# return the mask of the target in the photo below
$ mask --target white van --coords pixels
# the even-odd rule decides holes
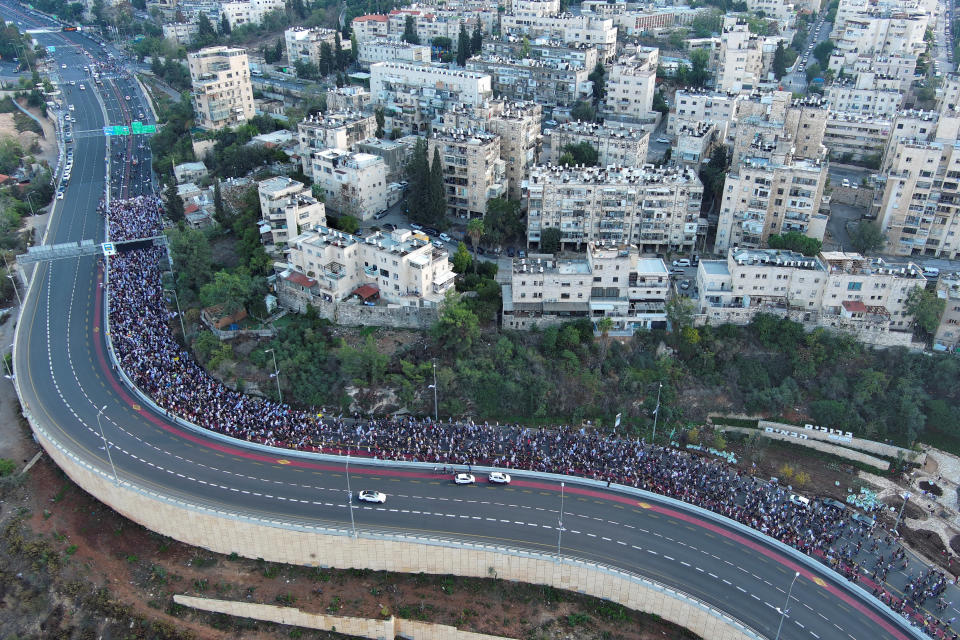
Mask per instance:
[[[810,504],[810,500],[803,496],[797,494],[791,493],[789,499],[793,504],[807,508],[809,508]]]
[[[924,267],[923,272],[923,276],[930,278],[938,278],[940,274],[939,269],[935,267]]]

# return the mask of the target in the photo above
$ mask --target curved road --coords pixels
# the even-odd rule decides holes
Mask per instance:
[[[346,527],[350,525],[344,469],[341,465],[279,459],[186,432],[140,405],[121,385],[108,364],[103,327],[101,275],[96,257],[60,260],[37,266],[21,316],[15,364],[18,383],[27,409],[76,454],[109,473],[111,466],[98,431],[98,408],[104,407],[101,420],[119,476],[144,488],[200,504],[259,517]],[[564,492],[562,554],[614,565],[673,586],[731,614],[764,635],[773,637],[796,566],[788,556],[771,546],[746,539],[726,527],[655,502],[643,505],[618,493],[567,486]],[[351,464],[352,489],[377,488],[390,496],[386,506],[353,505],[357,528],[439,535],[548,552],[557,550],[562,488],[555,483],[516,479],[509,488],[486,485],[456,487],[432,474],[362,466]],[[106,180],[104,110],[109,124],[125,124],[141,110],[148,115],[141,93],[131,80],[107,79],[96,93],[81,68],[90,61],[82,50],[100,51],[99,46],[80,34],[37,34],[43,45],[56,45],[58,72],[67,80],[86,81],[88,89],[67,86],[64,101],[76,104],[75,169],[64,200],[56,201],[46,243],[86,240],[103,241],[103,220],[95,210]],[[780,638],[878,640],[910,637],[894,625],[889,611],[875,608],[823,573],[801,568]],[[113,142],[113,152],[122,147],[143,159],[135,168],[125,161],[112,164],[113,194],[150,192],[149,150],[130,138]],[[28,25],[39,19],[5,5]]]

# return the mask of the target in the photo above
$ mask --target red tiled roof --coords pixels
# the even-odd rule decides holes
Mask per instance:
[[[374,285],[364,285],[353,291],[353,295],[358,295],[361,299],[366,300],[379,294],[379,289]]]
[[[316,285],[317,281],[301,273],[294,271],[289,274],[285,279],[290,282],[306,288],[310,288]]]
[[[357,17],[352,21],[359,22],[373,21],[378,22],[384,22],[388,21],[388,17],[384,15],[372,14]]]
[[[193,203],[189,203],[184,209],[184,213],[187,214],[193,213],[199,210],[200,207],[197,204]]]
[[[866,305],[862,301],[850,300],[846,300],[842,302],[843,308],[849,312],[854,313],[866,313],[867,309]]]

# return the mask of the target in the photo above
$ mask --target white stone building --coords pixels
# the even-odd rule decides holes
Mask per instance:
[[[505,163],[500,156],[500,136],[486,131],[453,129],[439,129],[428,138],[428,158],[432,160],[435,150],[439,150],[444,176],[445,190],[449,215],[466,219],[483,216],[486,212],[488,200],[504,196],[507,191]]]
[[[221,3],[221,13],[227,16],[231,29],[247,24],[258,25],[262,22],[264,16],[271,11],[283,11],[285,7],[285,0],[239,0],[237,1]]]
[[[197,123],[200,127],[211,130],[241,124],[255,115],[254,101],[247,54],[244,49],[219,46],[207,48],[188,54],[188,65],[191,77],[193,102]]]
[[[617,38],[617,28],[611,19],[586,15],[560,14],[553,16],[521,15],[516,14],[504,14],[501,18],[501,31],[506,34],[533,36],[544,36],[571,44],[596,46],[603,62],[613,59],[616,54]]]
[[[644,118],[651,113],[655,92],[656,74],[659,58],[659,50],[654,48],[644,48],[635,55],[623,57],[609,67],[606,85],[607,91],[605,102],[606,111],[612,114],[637,118]]]
[[[302,183],[281,175],[258,183],[258,190],[261,212],[261,235],[264,239],[266,248],[269,253],[282,253],[290,239],[296,237],[303,231],[327,224],[324,205],[313,197],[309,188]]]
[[[426,45],[416,45],[404,42],[384,39],[368,40],[358,44],[358,50],[357,61],[360,66],[367,69],[373,64],[379,62],[392,62],[392,61],[427,64],[431,63],[431,47]]]
[[[314,182],[324,192],[326,206],[342,215],[351,215],[361,220],[367,220],[388,208],[388,194],[387,169],[384,160],[378,156],[364,153],[354,153],[338,149],[325,149],[310,152],[310,173]]]
[[[298,124],[298,136],[299,150],[303,165],[304,173],[310,174],[311,151],[334,148],[346,151],[362,140],[373,137],[376,131],[376,117],[358,112],[329,112],[325,115],[320,114],[309,116]]]
[[[558,164],[566,146],[587,143],[598,151],[598,166],[619,165],[631,167],[640,166],[646,163],[650,134],[642,130],[614,125],[609,126],[593,123],[577,122],[562,123],[544,132],[544,154],[543,161]]]
[[[319,27],[307,28],[297,26],[288,29],[284,32],[287,58],[291,64],[298,62],[311,63],[319,67],[321,63],[321,53],[324,43],[330,48],[331,55],[335,56],[337,36],[339,32],[333,29]],[[351,50],[351,41],[341,39],[341,50]]]

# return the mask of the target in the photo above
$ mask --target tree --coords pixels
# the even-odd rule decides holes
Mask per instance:
[[[405,42],[412,44],[419,45],[420,43],[420,39],[417,32],[415,20],[413,17],[408,15],[405,20],[405,25],[403,34],[401,39]]]
[[[221,35],[229,36],[231,32],[231,28],[226,12],[221,13],[220,30]]]
[[[540,251],[543,253],[549,253],[551,254],[559,252],[561,243],[562,234],[560,229],[555,227],[549,227],[541,230]]]
[[[589,74],[588,79],[593,82],[592,93],[593,91],[593,105],[597,108],[605,96],[605,82],[606,72],[602,63],[598,61],[595,66],[594,70]]]
[[[328,42],[322,42],[320,49],[320,61],[318,67],[318,69],[321,75],[326,76],[334,71],[335,62],[332,48]]]
[[[816,46],[813,51],[813,56],[815,57],[822,68],[827,68],[829,65],[829,61],[831,54],[835,47],[834,43],[831,40],[827,39]]]
[[[614,329],[614,324],[611,318],[605,316],[605,317],[599,319],[596,324],[596,330],[601,333],[603,348],[601,353],[600,362],[601,366],[606,357],[607,352],[609,348],[609,332]]]
[[[205,235],[201,231],[189,228],[180,229],[174,228],[168,232],[170,244],[170,252],[173,262],[174,270],[177,275],[177,287],[181,296],[188,290],[193,296],[197,293],[202,285],[209,281],[211,276],[212,254],[209,243]]]
[[[347,69],[349,62],[349,54],[343,49],[341,37],[339,31],[335,32],[334,56],[336,68],[341,71]]]
[[[659,112],[665,116],[669,113],[669,108],[664,97],[658,89],[655,94],[653,100],[652,106],[653,110]]]
[[[578,101],[571,110],[571,117],[573,120],[577,120],[585,122],[592,122],[596,120],[596,113],[594,107],[589,102],[583,101]]]
[[[450,51],[452,48],[452,41],[449,37],[443,36],[437,36],[432,39],[431,42],[432,47],[437,49],[441,51]]]
[[[473,260],[464,242],[459,242],[456,251],[452,257],[453,269],[455,273],[462,274],[468,270]]]
[[[807,236],[797,231],[791,231],[784,234],[774,234],[768,237],[768,246],[772,249],[783,249],[801,253],[806,256],[815,256],[820,252],[822,245],[821,241]]]
[[[692,66],[690,73],[690,82],[693,86],[700,87],[705,86],[709,76],[709,72],[707,68],[709,60],[709,55],[705,50],[697,49],[691,53],[690,57]]]
[[[212,281],[205,284],[201,287],[199,294],[201,304],[205,307],[220,305],[224,313],[230,315],[240,310],[249,308],[261,292],[266,292],[265,281],[261,278],[255,278],[244,268],[239,268],[233,272],[222,270],[215,273]]]
[[[358,42],[356,38],[355,34],[351,33],[350,36],[351,48],[349,53],[351,62],[356,62],[358,54]]]
[[[484,234],[484,223],[482,218],[475,218],[468,221],[466,232],[470,238],[474,253],[474,273],[476,273],[478,260],[477,255],[477,250],[480,239]]]
[[[466,29],[465,25],[461,22],[458,38],[458,42],[456,56],[457,65],[461,67],[465,66],[467,60],[470,56],[470,39]]]
[[[470,350],[475,340],[479,338],[480,334],[479,322],[477,317],[470,309],[464,300],[459,299],[455,291],[449,289],[442,307],[437,322],[432,329],[433,336],[441,346],[455,353],[462,353]]]
[[[384,138],[385,132],[384,128],[385,124],[385,111],[383,106],[377,106],[375,110],[376,128],[375,136],[380,139]]]
[[[787,73],[786,53],[781,40],[777,45],[774,55],[772,66],[773,73],[776,79],[779,80]]]
[[[568,144],[562,148],[564,153],[561,159],[561,164],[568,164],[590,166],[597,166],[599,162],[599,154],[596,148],[592,146],[589,142],[584,141],[576,144]],[[569,156],[570,162],[562,162],[563,156]]]
[[[906,298],[905,309],[908,315],[912,316],[914,326],[922,332],[931,336],[936,333],[942,315],[946,305],[946,301],[938,297],[935,291],[929,290],[925,287],[919,285],[910,290]]]
[[[416,142],[407,167],[407,178],[409,182],[409,189],[407,200],[408,214],[411,220],[422,223],[429,221],[430,167],[428,157],[428,146],[426,140],[420,136]]]
[[[222,195],[220,181],[218,178],[214,185],[214,218],[221,226],[228,227],[230,222],[227,219],[226,212]]]
[[[195,43],[202,47],[215,43],[217,39],[217,33],[206,14],[203,12],[199,12],[197,23],[197,34],[195,38]]]
[[[675,343],[679,344],[683,328],[691,327],[693,323],[694,307],[693,302],[688,298],[684,296],[674,295],[665,303],[665,311],[674,339]]]
[[[429,186],[429,210],[430,220],[433,225],[441,229],[446,228],[447,224],[446,218],[447,206],[444,181],[442,161],[440,155],[439,146],[434,148],[434,153],[430,169]]]
[[[184,205],[182,200],[177,191],[177,186],[175,181],[171,181],[166,188],[164,207],[166,215],[172,222],[177,223],[183,220],[185,216]]]
[[[483,34],[481,29],[480,20],[478,19],[472,34],[470,44],[471,54],[477,54],[482,51],[483,39]]]
[[[281,60],[283,56],[283,50],[284,44],[283,39],[278,38],[273,50],[273,58],[277,61]]]
[[[878,223],[864,220],[859,222],[856,226],[850,233],[850,237],[851,243],[856,250],[862,254],[880,250],[886,245],[886,238]]]
[[[487,209],[484,219],[485,238],[493,246],[500,246],[523,238],[526,230],[522,215],[520,202],[503,198],[494,198],[487,201]]]

